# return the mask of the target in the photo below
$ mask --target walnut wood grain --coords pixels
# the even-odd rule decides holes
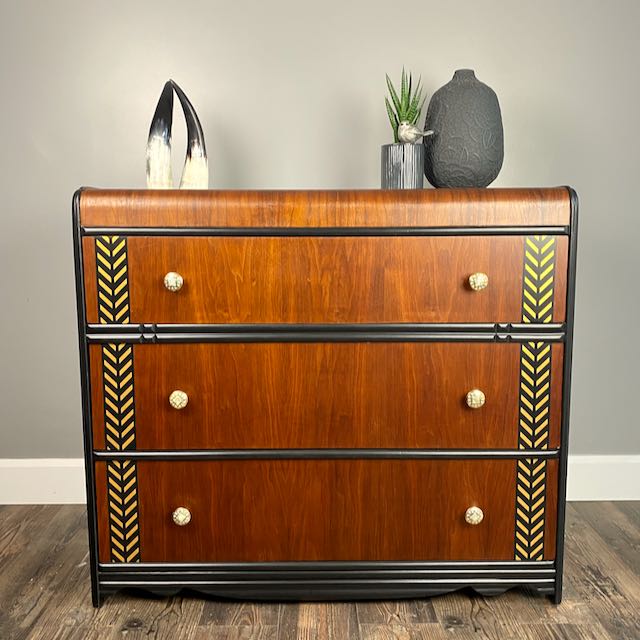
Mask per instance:
[[[85,293],[85,314],[88,323],[98,323],[97,273],[96,254],[95,238],[91,237],[85,237],[81,239],[84,283]]]
[[[520,345],[483,343],[294,343],[210,344],[158,344],[134,346],[136,440],[138,449],[277,448],[517,448]],[[554,343],[552,354],[550,428],[549,448],[559,448],[560,438],[563,345]],[[94,439],[96,449],[105,448],[100,345],[90,345]],[[465,402],[466,392],[479,387],[486,394],[487,402],[481,409],[470,409]],[[182,411],[170,407],[168,396],[176,388],[188,393],[189,403]]]
[[[524,236],[455,237],[307,237],[285,238],[244,237],[132,237],[128,239],[128,252],[131,323],[369,323],[392,322],[517,322],[521,320]],[[565,317],[567,254],[567,236],[557,238],[554,320],[561,323]],[[87,313],[89,322],[97,322],[97,306],[95,290],[95,250],[93,238],[85,238],[85,268],[87,275]],[[184,278],[184,286],[177,292],[166,291],[162,280],[168,271],[178,271]],[[476,271],[488,274],[490,283],[484,291],[476,292],[470,288],[467,278]]]
[[[114,227],[123,226],[146,227],[316,227],[472,226],[565,226],[569,224],[570,206],[568,189],[562,188],[530,188],[525,189],[454,189],[381,191],[272,191],[88,190],[82,191],[80,199],[81,224],[86,227]]]
[[[205,561],[458,560],[509,560],[513,558],[516,462],[512,460],[251,460],[243,461],[145,461],[137,463],[142,561],[207,562]],[[97,465],[98,491],[97,497],[101,561],[108,562],[105,462]],[[172,524],[171,513],[178,506],[185,506],[193,513],[191,523],[182,528]],[[464,511],[471,505],[481,506],[486,517],[479,526],[465,524]],[[558,490],[555,485],[548,485],[548,495]],[[546,519],[554,519],[556,514],[549,512]]]

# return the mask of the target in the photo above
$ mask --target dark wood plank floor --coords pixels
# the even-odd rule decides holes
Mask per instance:
[[[557,607],[543,597],[514,592],[491,598],[459,593],[426,600],[357,603],[265,604],[223,602],[197,597],[155,598],[117,595],[107,598],[101,609],[93,609],[90,599],[85,510],[79,506],[0,506],[0,640],[117,638],[140,639],[313,639],[436,639],[445,638],[501,640],[638,640],[640,636],[640,503],[570,503],[568,511],[564,602]]]

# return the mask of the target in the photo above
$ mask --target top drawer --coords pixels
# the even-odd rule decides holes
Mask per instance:
[[[83,238],[87,322],[119,323],[122,319],[99,313],[99,300],[107,296],[115,303],[128,286],[128,320],[132,323],[399,323],[521,322],[528,296],[542,310],[553,301],[552,322],[565,321],[567,236],[465,236],[234,237],[88,236]],[[167,290],[164,281],[167,272],[178,272],[184,283],[178,291]],[[474,291],[468,282],[471,274],[485,273],[489,280],[485,289]]]

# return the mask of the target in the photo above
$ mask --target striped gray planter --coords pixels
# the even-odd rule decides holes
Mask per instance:
[[[424,144],[395,143],[381,146],[381,189],[418,189],[423,187],[424,169]]]

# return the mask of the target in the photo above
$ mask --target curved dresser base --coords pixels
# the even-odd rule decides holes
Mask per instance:
[[[553,561],[536,562],[405,562],[241,563],[195,564],[167,564],[143,563],[132,565],[99,565],[99,599],[124,589],[132,589],[155,595],[173,595],[183,590],[194,591],[216,597],[264,601],[275,600],[316,601],[417,598],[443,594],[469,588],[482,595],[496,595],[514,588],[524,588],[541,594],[554,596],[555,592],[556,569]]]

